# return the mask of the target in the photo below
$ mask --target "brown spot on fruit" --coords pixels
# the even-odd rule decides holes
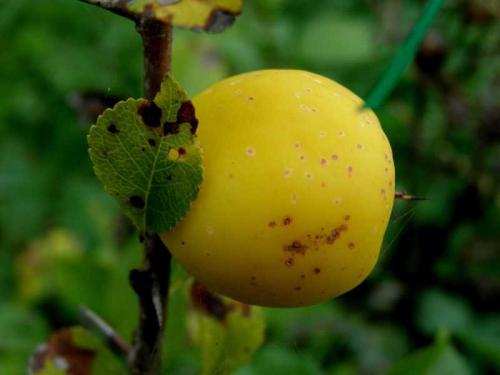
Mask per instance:
[[[146,126],[154,128],[159,127],[161,123],[162,110],[152,101],[145,101],[138,109],[138,113],[140,117],[141,115],[142,120]]]
[[[129,204],[135,208],[142,209],[145,207],[145,203],[143,199],[139,196],[135,195],[129,198]]]
[[[302,287],[298,286],[294,288],[295,291],[299,291],[302,290]]]
[[[286,225],[290,225],[293,221],[292,217],[288,216],[286,216],[283,220],[283,225],[288,226]]]
[[[284,266],[291,267],[293,266],[295,261],[294,260],[293,258],[287,258],[284,263],[286,265]]]
[[[110,123],[112,124],[109,124],[107,128],[108,132],[112,133],[110,134],[115,134],[120,133],[120,130],[118,129],[114,123]]]
[[[355,244],[352,242],[351,241],[348,245],[348,248],[352,250],[353,249],[355,248]]]
[[[300,277],[301,279],[305,279],[305,274],[301,274]]]
[[[284,246],[284,250],[304,255],[306,250],[307,250],[308,246],[307,246],[301,242],[296,240],[297,241],[294,241],[290,244]]]
[[[276,227],[277,223],[274,221],[272,221],[268,223],[268,225],[271,229],[272,228]]]
[[[347,231],[348,230],[348,226],[345,224],[343,224],[333,229],[330,234],[326,238],[326,243],[329,244],[333,244],[340,236],[343,231]]]
[[[352,166],[348,166],[347,169],[348,175],[351,176],[353,171],[353,167]]]
[[[350,215],[346,215],[344,218],[345,221],[349,221],[350,219]]]
[[[313,271],[315,274],[319,274],[321,271],[322,270],[318,267],[315,267],[313,270]]]
[[[333,160],[338,160],[338,155],[334,154],[331,156],[332,161]]]

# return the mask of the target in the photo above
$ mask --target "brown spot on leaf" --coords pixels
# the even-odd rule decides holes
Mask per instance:
[[[142,209],[145,207],[145,203],[143,199],[139,196],[134,195],[129,198],[129,202],[131,206],[136,207],[134,208]]]
[[[156,141],[154,139],[150,138],[148,140],[149,145],[153,147],[157,146],[156,145]]]
[[[44,370],[49,362],[54,363],[59,368],[57,364],[64,364],[64,369],[60,368],[64,373],[74,375],[91,375],[93,362],[96,353],[92,350],[85,348],[78,347],[73,340],[73,333],[71,329],[62,329],[53,335],[46,344],[40,346],[33,354],[29,362],[29,367],[30,373],[37,373]]]
[[[174,122],[165,122],[163,126],[163,134],[166,135],[171,134],[175,134],[179,133],[180,129],[180,123]]]
[[[214,9],[211,13],[209,17],[205,26],[205,30],[212,32],[221,32],[225,29],[233,24],[235,20],[235,18],[238,14],[231,13],[223,9]]]
[[[161,123],[162,110],[152,101],[146,101],[138,108],[138,113],[141,117],[145,125],[153,128],[160,127]]]
[[[114,123],[110,123],[112,124],[109,124],[107,128],[108,132],[113,133],[111,134],[115,134],[120,133],[120,131]]]
[[[191,287],[190,295],[192,304],[194,308],[211,317],[219,321],[224,321],[228,313],[234,306],[227,305],[219,295],[215,294],[210,291],[203,285],[196,280]]]
[[[186,155],[187,153],[186,149],[182,147],[181,147],[177,150],[179,154],[180,157],[181,155],[181,157]]]
[[[198,124],[198,120],[195,115],[195,109],[191,101],[184,101],[181,105],[177,113],[177,124],[188,123],[191,125],[191,131],[193,134],[196,132]]]

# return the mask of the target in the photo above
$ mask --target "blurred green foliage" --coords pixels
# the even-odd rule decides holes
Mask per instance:
[[[500,100],[500,26],[497,2],[478,0],[448,0],[416,58],[378,114],[393,147],[397,171],[397,189],[431,198],[424,202],[396,202],[380,262],[370,278],[357,289],[329,303],[300,309],[263,309],[267,319],[266,343],[238,375],[283,374],[486,374],[500,371]],[[141,261],[135,234],[93,174],[87,151],[86,134],[98,106],[117,97],[141,97],[142,87],[141,41],[130,22],[74,0],[31,1],[7,0],[1,5],[0,18],[0,232],[0,374],[23,374],[29,354],[56,329],[77,323],[77,306],[84,303],[108,321],[128,341],[137,320],[137,302],[127,283],[127,272]],[[228,75],[261,68],[302,68],[334,78],[362,96],[366,95],[415,21],[425,2],[413,0],[348,1],[334,0],[247,0],[244,12],[234,26],[219,36],[175,31],[173,74],[191,95]],[[176,268],[171,301],[166,369],[168,374],[197,374],[200,370],[199,356],[186,330],[185,273]]]

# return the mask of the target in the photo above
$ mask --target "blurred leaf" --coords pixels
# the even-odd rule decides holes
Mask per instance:
[[[458,336],[461,341],[471,350],[480,355],[493,365],[500,371],[500,317],[496,316],[484,317],[485,316],[479,318],[476,324],[461,332]]]
[[[372,59],[376,49],[373,36],[374,31],[369,19],[355,15],[344,14],[337,12],[330,14],[322,14],[306,22],[300,35],[298,46],[298,52],[304,60],[311,64],[322,67],[334,65],[335,66],[358,65]]]
[[[39,346],[32,356],[29,365],[30,374],[37,375],[62,375],[66,374],[95,375],[120,375],[126,372],[124,364],[117,360],[109,350],[91,333],[80,327],[73,327],[60,330],[53,335],[46,344]]]
[[[201,350],[202,375],[209,375],[216,374],[223,375],[230,374],[247,362],[261,345],[264,339],[265,322],[260,308],[224,298],[209,291],[201,284],[194,282],[191,288],[191,295],[192,309],[188,321],[190,331],[193,341]]]
[[[118,103],[112,110],[108,108],[91,129],[89,137],[90,154],[96,173],[108,192],[116,198],[123,210],[140,230],[150,230],[154,232],[163,232],[169,230],[188,212],[202,179],[201,151],[193,134],[197,125],[193,106],[180,86],[167,75],[162,85],[160,92],[152,102],[142,99],[137,100],[133,99]]]
[[[212,32],[220,32],[233,23],[236,16],[240,14],[242,5],[242,0],[207,0],[203,1],[195,0],[131,0],[128,6],[130,10],[138,14],[146,12],[153,14],[155,18],[163,20],[176,26],[192,28],[198,30],[206,30]]]
[[[255,357],[249,364],[236,373],[236,375],[260,375],[264,374],[277,375],[321,375],[322,373],[318,365],[313,359],[297,350],[288,349],[282,346],[274,345],[266,345]]]
[[[19,254],[16,260],[16,273],[18,280],[18,292],[21,299],[30,302],[36,302],[54,292],[56,284],[55,276],[53,271],[58,261],[63,260],[80,259],[82,252],[81,246],[72,233],[62,229],[53,229],[43,237],[34,241],[28,245],[27,249]]]
[[[437,290],[428,290],[420,298],[419,304],[417,308],[416,319],[416,323],[421,331],[429,335],[435,335],[438,331],[443,330],[453,334],[467,329],[472,322],[473,313],[470,307],[465,300]]]
[[[413,59],[421,42],[422,41],[431,25],[434,18],[444,3],[444,0],[429,0],[419,19],[404,43],[399,48],[387,69],[375,86],[367,96],[365,106],[375,109],[379,107],[397,84],[401,75],[408,65]]]
[[[419,350],[411,354],[396,365],[389,371],[387,375],[469,375],[470,371],[464,359],[452,346],[437,344],[424,349]]]
[[[0,354],[11,352],[16,353],[22,353],[26,351],[31,351],[33,347],[43,340],[48,331],[47,323],[39,316],[35,313],[27,310],[16,305],[3,303],[0,309]]]

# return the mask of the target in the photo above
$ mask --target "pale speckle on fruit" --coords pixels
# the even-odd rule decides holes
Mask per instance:
[[[298,200],[298,199],[297,195],[293,194],[291,194],[291,198],[290,199],[292,204],[295,205],[297,204]]]
[[[292,176],[293,172],[294,171],[290,168],[285,168],[283,174],[285,178],[288,178]]]
[[[342,204],[342,198],[338,197],[333,200],[334,205],[339,206]]]
[[[302,96],[300,92],[296,92],[295,91],[294,96],[298,99],[302,98]]]
[[[250,146],[249,145],[246,149],[246,155],[249,157],[254,157],[256,154],[256,149],[254,147]]]
[[[212,236],[215,232],[214,228],[211,226],[206,226],[206,233],[210,236]]]
[[[237,95],[240,95],[244,92],[240,89],[238,89],[233,92]]]
[[[228,84],[230,85],[228,86],[233,86],[238,84],[242,82],[244,80],[240,79],[234,79],[236,80],[231,80]]]
[[[323,138],[328,134],[324,131],[320,131],[319,134],[320,137]]]

